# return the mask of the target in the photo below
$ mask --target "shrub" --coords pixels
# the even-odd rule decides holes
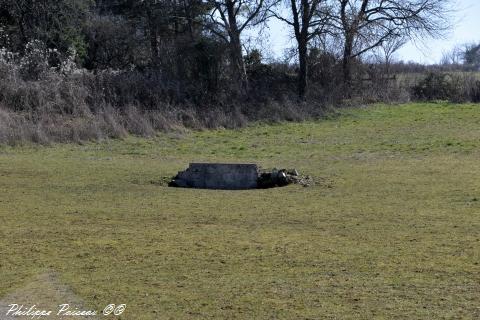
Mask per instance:
[[[454,96],[454,92],[455,88],[452,82],[452,76],[446,73],[442,73],[430,72],[425,78],[412,88],[413,92],[415,98],[421,100],[448,100]]]
[[[470,93],[471,101],[476,103],[480,102],[480,81],[478,80],[476,80],[473,84],[470,90]]]

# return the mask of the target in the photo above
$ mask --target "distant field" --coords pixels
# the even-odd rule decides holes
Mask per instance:
[[[417,72],[419,73],[399,73],[397,76],[397,81],[404,84],[408,84],[410,86],[417,84],[425,78],[427,74],[425,73]],[[480,80],[480,72],[476,72],[470,71],[472,72],[456,71],[451,71],[447,72],[443,72],[444,74],[448,74],[457,76],[463,78],[463,77],[467,78],[471,77],[477,80]]]
[[[58,145],[50,147],[0,147],[0,304],[19,302],[52,308],[57,303],[83,303],[87,308],[101,310],[109,303],[128,304],[123,319],[480,319],[480,105],[412,104],[343,110],[340,116],[317,122],[259,125],[236,131],[223,130],[162,135],[150,140],[137,138],[80,145]],[[165,186],[165,178],[186,167],[190,161],[256,162],[264,167],[297,168],[300,172],[314,177],[318,184],[310,188],[295,186],[279,189],[240,191],[216,191],[173,189]]]

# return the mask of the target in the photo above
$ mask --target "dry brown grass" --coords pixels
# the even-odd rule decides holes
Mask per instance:
[[[79,142],[112,138],[122,138],[130,134],[145,137],[153,137],[158,131],[167,132],[189,129],[241,128],[253,121],[277,122],[282,121],[299,121],[316,117],[321,114],[322,108],[319,104],[307,104],[284,99],[280,102],[264,97],[259,101],[253,99],[249,101],[225,96],[222,101],[216,99],[195,102],[179,97],[183,94],[173,93],[170,89],[171,84],[162,82],[161,77],[135,72],[103,72],[98,74],[82,71],[67,75],[49,71],[34,79],[25,78],[15,65],[0,62],[0,144],[14,145],[29,142],[44,144],[59,142]]]

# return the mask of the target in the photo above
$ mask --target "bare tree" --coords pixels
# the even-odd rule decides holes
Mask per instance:
[[[243,55],[241,35],[244,30],[250,27],[260,24],[266,20],[267,4],[267,0],[206,0],[207,4],[211,6],[212,9],[209,14],[205,26],[208,30],[223,40],[228,46],[230,53],[230,63],[232,70],[232,74],[237,83],[245,91],[248,87],[248,80]]]
[[[352,61],[361,55],[379,46],[392,37],[404,37],[408,39],[422,39],[426,37],[440,37],[450,27],[449,20],[449,0],[333,0],[336,4],[336,12],[332,17],[332,21],[344,41],[343,64],[343,75],[345,84],[350,84],[352,75]]]
[[[464,52],[462,47],[457,45],[452,50],[443,52],[442,57],[440,63],[443,66],[458,66],[462,63],[463,59],[463,54]]]
[[[328,22],[329,18],[327,0],[289,0],[287,4],[289,11],[287,17],[276,11],[272,11],[272,15],[292,27],[297,44],[297,50],[299,66],[298,79],[298,94],[301,99],[305,99],[308,88],[308,51],[309,43],[313,38],[328,32],[329,28]]]
[[[403,37],[399,36],[399,37],[395,36],[384,40],[378,47],[380,53],[381,53],[385,68],[385,73],[388,79],[390,76],[390,66],[393,60],[395,53],[404,46],[407,41],[407,39]]]

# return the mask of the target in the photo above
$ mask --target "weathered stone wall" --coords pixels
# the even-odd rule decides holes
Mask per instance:
[[[175,180],[176,184],[179,186],[210,189],[217,189],[236,190],[257,188],[257,182],[259,174],[257,165],[253,164],[228,164],[192,163],[187,170],[179,173]]]

